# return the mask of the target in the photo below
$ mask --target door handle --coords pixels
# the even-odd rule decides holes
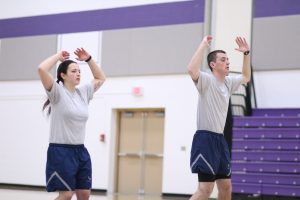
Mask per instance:
[[[145,156],[150,157],[163,157],[163,154],[155,153],[144,153]]]
[[[122,156],[133,157],[140,157],[140,154],[139,153],[135,153],[121,152],[123,153],[118,153],[118,156]]]

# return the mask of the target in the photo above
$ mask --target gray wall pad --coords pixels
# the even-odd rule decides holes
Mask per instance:
[[[102,45],[102,65],[107,75],[112,76],[148,75],[173,74],[178,74],[187,73],[186,67],[192,56],[202,39],[203,27],[203,23],[195,23],[191,24],[162,26],[143,28],[137,28],[117,30],[107,31],[103,32]]]
[[[0,54],[0,81],[8,81],[31,80],[35,80],[39,79],[37,71],[37,68],[40,62],[51,55],[55,54],[57,51],[57,35],[52,35],[50,36],[43,36],[25,37],[6,39],[1,39]]]
[[[300,15],[293,15],[289,16],[270,17],[262,18],[258,18],[254,19],[253,27],[253,31],[252,50],[253,50],[252,59],[253,68],[255,71],[270,70],[281,70],[300,69],[300,65],[299,61],[300,51],[299,47],[300,41],[300,28],[299,24],[300,20]]]

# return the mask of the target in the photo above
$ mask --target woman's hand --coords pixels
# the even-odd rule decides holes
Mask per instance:
[[[76,60],[81,61],[86,61],[90,56],[90,54],[82,48],[77,48],[74,53],[77,57]]]
[[[68,59],[69,59],[70,55],[69,52],[65,51],[61,51],[60,53],[59,51],[59,60],[62,62]]]

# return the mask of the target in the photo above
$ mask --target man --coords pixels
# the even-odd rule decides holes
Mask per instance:
[[[192,58],[188,66],[188,72],[194,82],[199,94],[197,117],[197,130],[193,139],[190,164],[192,172],[198,174],[198,178],[199,184],[197,190],[189,200],[207,200],[210,196],[216,181],[218,192],[218,200],[230,200],[232,191],[231,182],[230,154],[228,150],[228,146],[224,138],[223,132],[227,115],[230,96],[241,84],[249,82],[251,77],[249,47],[245,39],[239,36],[235,40],[238,46],[237,50],[243,55],[243,66],[241,75],[233,76],[228,76],[230,63],[225,51],[219,50],[210,52],[207,57],[208,64],[212,74],[200,71],[199,67],[202,62],[203,55],[206,48],[208,48],[212,40],[212,36],[205,36],[199,46]]]

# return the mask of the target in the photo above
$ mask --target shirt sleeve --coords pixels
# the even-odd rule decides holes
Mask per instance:
[[[203,93],[207,89],[211,82],[211,75],[205,72],[200,72],[199,77],[195,82],[194,80],[194,83],[199,93]]]
[[[52,104],[56,104],[59,100],[60,96],[59,91],[60,87],[59,83],[55,82],[54,82],[51,89],[49,90],[51,91],[46,90],[46,93],[51,103]]]
[[[87,103],[89,103],[89,101],[93,98],[94,90],[94,85],[91,83],[87,84],[86,84],[78,88],[78,89],[80,92],[80,93]]]
[[[228,77],[227,81],[228,79],[230,86],[230,94],[233,94],[239,87],[242,83],[243,77],[242,75],[239,75],[235,76],[228,76]]]

